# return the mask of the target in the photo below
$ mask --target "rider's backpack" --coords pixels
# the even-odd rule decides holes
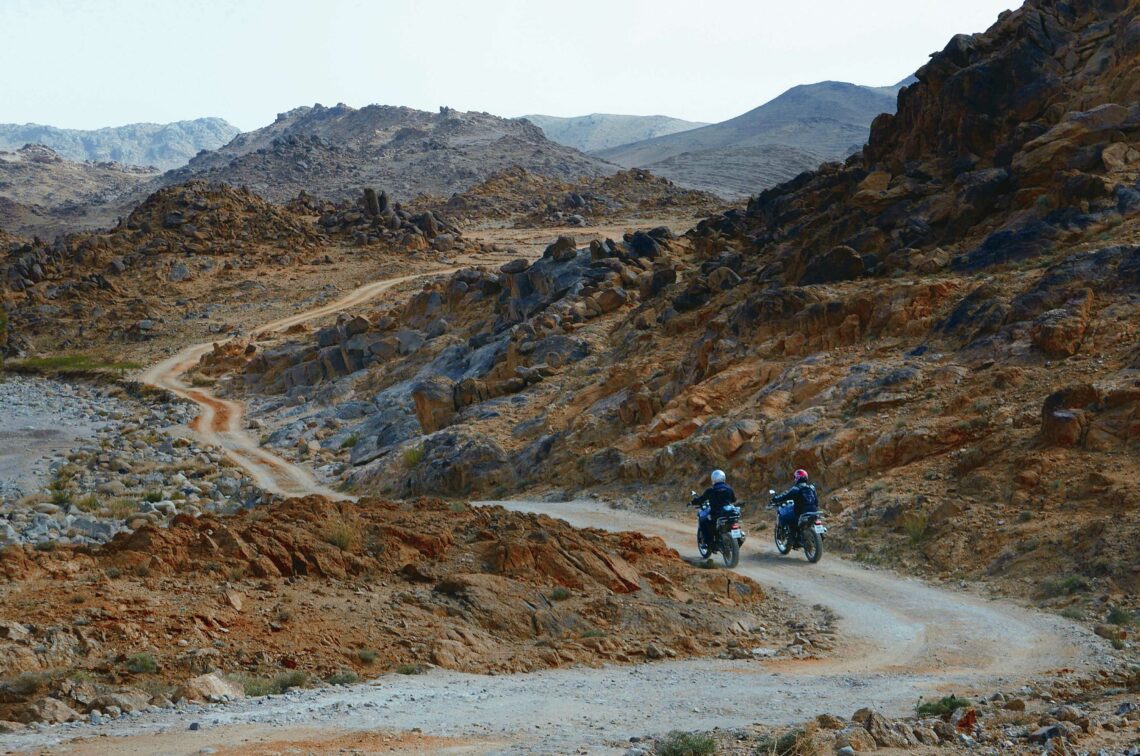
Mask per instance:
[[[803,497],[804,511],[809,512],[818,511],[818,497],[814,485],[806,484],[801,487]]]

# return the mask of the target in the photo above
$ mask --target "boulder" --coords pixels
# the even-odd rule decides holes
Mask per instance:
[[[456,413],[455,392],[455,382],[444,376],[433,376],[416,383],[412,390],[412,398],[414,403],[416,416],[425,434],[433,433],[449,424]]]
[[[225,679],[216,672],[212,672],[188,680],[178,688],[173,697],[174,701],[183,698],[192,701],[207,701],[214,702],[229,699],[240,699],[246,697],[243,688],[238,684]]]
[[[575,238],[571,236],[561,235],[555,242],[551,244],[544,250],[543,257],[554,259],[556,261],[563,261],[571,259],[576,256],[577,252]]]
[[[824,254],[815,256],[809,260],[804,273],[800,280],[798,285],[807,285],[852,280],[864,274],[865,268],[863,257],[849,246],[836,246]]]
[[[52,724],[74,721],[80,719],[80,714],[58,699],[50,697],[44,697],[34,702],[26,704],[16,709],[12,715],[14,720],[21,723],[42,722]]]

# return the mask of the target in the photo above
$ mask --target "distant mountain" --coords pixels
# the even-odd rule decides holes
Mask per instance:
[[[831,81],[793,87],[776,98],[744,114],[724,122],[596,152],[596,156],[626,167],[643,167],[687,187],[708,190],[730,198],[754,194],[799,172],[808,157],[816,162],[843,159],[865,143],[872,120],[881,113],[894,113],[898,89],[910,79],[891,87],[869,87]],[[788,150],[786,163],[780,160],[780,148]]]
[[[341,104],[334,107],[302,107],[279,115],[275,122],[261,129],[240,134],[224,147],[195,157],[186,167],[165,174],[163,183],[178,183],[194,177],[247,187],[273,201],[288,201],[304,191],[321,198],[335,200],[355,196],[366,186],[385,190],[402,201],[424,193],[447,197],[488,178],[491,174],[516,166],[536,174],[568,179],[616,173],[618,167],[551,141],[544,136],[540,128],[526,121],[501,118],[485,113],[456,111],[445,107],[435,114],[404,107],[373,105],[358,109]]]
[[[73,161],[116,162],[124,165],[153,166],[166,170],[183,166],[200,151],[215,149],[229,142],[239,133],[238,129],[221,118],[202,118],[165,124],[141,123],[90,130],[75,130],[35,124],[0,124],[0,150],[15,150],[29,143],[47,146],[64,158]]]
[[[688,121],[661,115],[647,116],[621,115],[596,113],[588,115],[575,117],[561,117],[542,115],[527,115],[522,117],[540,127],[548,139],[584,152],[592,152],[697,128],[709,124]]]

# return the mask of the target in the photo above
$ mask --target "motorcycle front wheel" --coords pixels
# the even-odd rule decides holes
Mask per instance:
[[[803,529],[802,535],[804,552],[805,556],[810,563],[817,563],[822,556],[823,551],[822,536],[810,526]]]
[[[707,544],[705,542],[702,536],[700,527],[698,527],[697,540],[698,549],[699,553],[702,558],[707,558],[711,555],[712,551],[711,547]]]
[[[722,557],[726,568],[735,568],[739,561],[739,544],[731,535],[725,534],[722,538]]]
[[[784,526],[777,524],[775,531],[775,543],[777,550],[781,555],[785,555],[789,553],[791,549],[790,536],[787,530]]]

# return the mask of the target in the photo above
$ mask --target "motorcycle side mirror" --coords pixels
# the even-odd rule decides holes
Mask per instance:
[[[768,495],[775,495],[775,493],[776,493],[774,489],[769,489],[768,493],[770,494]]]
[[[690,490],[690,495],[695,497],[697,494],[698,493],[694,490]]]

